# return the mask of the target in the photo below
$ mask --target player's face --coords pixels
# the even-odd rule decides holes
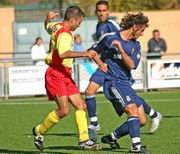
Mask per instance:
[[[109,15],[109,11],[107,7],[108,6],[101,4],[103,5],[98,5],[96,9],[96,13],[99,21],[102,22],[106,21],[108,19]]]
[[[160,36],[160,32],[155,32],[154,31],[153,36],[155,40],[159,40]]]
[[[133,39],[137,39],[141,36],[143,36],[144,32],[145,28],[146,30],[146,25],[136,25],[133,29]]]
[[[69,27],[71,27],[71,31],[75,31],[80,25],[83,19],[83,17],[77,17],[79,18],[74,18],[70,19],[71,26]]]

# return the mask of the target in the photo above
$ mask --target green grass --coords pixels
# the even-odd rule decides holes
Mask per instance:
[[[32,127],[38,125],[49,112],[56,108],[55,102],[48,102],[46,97],[40,97],[38,98],[10,99],[6,101],[0,101],[0,153],[37,153],[37,151],[33,144],[33,138],[31,132]],[[149,126],[149,119],[146,126],[141,129],[141,135],[143,144],[148,146],[146,147],[151,150],[152,154],[175,154],[180,153],[180,91],[172,91],[139,93],[142,97],[146,99],[151,106],[163,114],[163,119],[160,128],[156,133],[152,135],[148,134]],[[78,150],[77,146],[78,142],[77,137],[77,132],[75,124],[74,110],[72,107],[71,110],[70,115],[63,119],[52,129],[46,134],[44,144],[45,148],[44,153],[71,153],[75,154],[79,153],[86,154],[92,153],[92,154],[97,152],[83,151]],[[97,110],[101,126],[101,130],[98,135],[98,140],[100,143],[100,138],[101,136],[111,132],[113,129],[126,120],[126,116],[119,118],[114,111],[110,103],[106,100],[102,94],[98,94],[97,99],[98,103]],[[122,148],[113,152],[107,145],[102,145],[103,149],[97,153],[101,154],[118,153],[128,153],[131,143],[129,136],[128,136],[118,140]]]

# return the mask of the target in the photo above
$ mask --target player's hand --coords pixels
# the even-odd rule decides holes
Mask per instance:
[[[89,50],[85,52],[85,57],[87,57],[91,58],[91,59],[97,55],[97,53],[96,52],[92,50]]]
[[[99,69],[104,72],[106,73],[108,70],[107,64],[105,63],[101,63],[103,64],[99,65]]]
[[[48,19],[50,20],[53,19],[59,15],[59,13],[57,12],[50,11],[49,13],[48,11],[47,18]]]
[[[124,51],[120,42],[116,40],[114,40],[111,45],[114,46],[112,45],[116,46],[121,53],[124,52]]]

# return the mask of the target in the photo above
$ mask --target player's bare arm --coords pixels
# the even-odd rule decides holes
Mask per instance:
[[[100,58],[98,54],[96,54],[93,58],[93,59],[97,65],[98,65],[100,70],[104,72],[107,72],[108,70],[107,64],[103,62]],[[90,50],[88,51],[93,51],[91,50]]]
[[[67,51],[59,55],[60,57],[60,58],[64,59],[69,58],[74,58],[87,57],[92,59],[93,57],[97,55],[98,54],[94,51],[90,51],[78,52],[72,51],[74,52],[70,51]]]
[[[121,43],[119,41],[115,40],[112,42],[112,45],[115,45],[118,49],[118,50],[120,53],[125,64],[129,70],[134,69],[135,66],[133,61],[126,53],[122,47]]]

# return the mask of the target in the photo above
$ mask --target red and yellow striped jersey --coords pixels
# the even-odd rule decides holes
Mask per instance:
[[[59,55],[67,51],[72,51],[73,47],[73,36],[71,32],[72,31],[67,30],[65,26],[61,23],[57,22],[59,23],[51,23],[47,24],[46,30],[51,36],[50,44],[49,53],[45,61],[46,61],[46,64],[56,67],[62,66],[70,68],[72,67],[73,59],[74,58],[62,59],[61,59]]]

